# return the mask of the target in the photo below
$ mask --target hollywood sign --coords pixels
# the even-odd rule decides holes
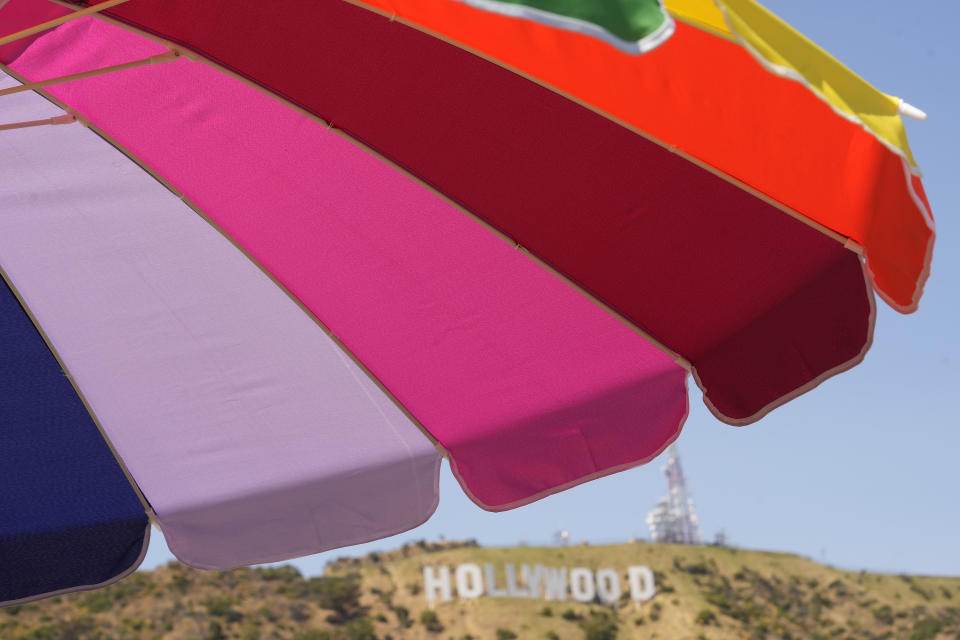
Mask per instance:
[[[474,599],[485,595],[489,597],[527,598],[563,601],[568,599],[568,595],[578,602],[591,602],[598,597],[603,603],[613,603],[620,599],[623,592],[619,573],[613,569],[600,569],[595,572],[587,568],[579,567],[568,569],[521,564],[518,572],[515,564],[505,564],[503,570],[504,581],[499,587],[494,566],[487,562],[482,568],[476,563],[465,563],[457,566],[453,573],[450,566],[424,566],[423,571],[425,597],[431,604],[438,600],[446,602],[452,600],[454,586],[459,599]],[[637,601],[649,600],[655,595],[654,574],[647,566],[630,566],[625,575],[631,599]]]

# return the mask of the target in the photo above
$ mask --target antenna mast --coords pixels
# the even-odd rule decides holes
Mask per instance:
[[[687,489],[685,479],[676,446],[672,444],[667,451],[667,463],[662,469],[667,479],[667,494],[647,516],[646,520],[654,542],[689,544],[703,544],[690,493]]]

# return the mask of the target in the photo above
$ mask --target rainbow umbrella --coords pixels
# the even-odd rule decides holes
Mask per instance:
[[[483,508],[500,511],[650,460],[676,438],[686,416],[688,371],[720,421],[745,425],[862,359],[872,339],[876,292],[899,312],[915,310],[929,269],[934,227],[900,117],[922,112],[873,88],[752,0],[406,0],[279,0],[263,3],[216,0],[111,0],[85,8],[42,0],[0,1],[0,269],[2,459],[7,478],[0,500],[0,601],[8,603],[109,583],[137,567],[153,521],[179,559],[197,567],[218,569],[290,558],[399,533],[427,520],[436,506],[440,457],[446,457],[466,493]]]

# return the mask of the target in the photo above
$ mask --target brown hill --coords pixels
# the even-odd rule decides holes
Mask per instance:
[[[63,596],[24,606],[0,609],[0,637],[4,640],[227,640],[381,640],[394,639],[467,640],[652,638],[686,640],[888,639],[927,640],[960,639],[960,578],[913,577],[838,571],[794,555],[721,548],[637,543],[603,547],[481,548],[471,543],[420,543],[394,551],[330,563],[324,577],[304,578],[292,567],[243,569],[226,572],[198,572],[176,562],[151,572],[140,572],[107,589]],[[650,566],[656,577],[656,594],[650,601],[632,601],[628,589],[613,603],[562,601],[483,597],[469,600],[453,599],[430,606],[425,596],[423,567],[455,567],[464,563],[493,564],[502,586],[504,566],[612,568],[623,575],[630,565]]]

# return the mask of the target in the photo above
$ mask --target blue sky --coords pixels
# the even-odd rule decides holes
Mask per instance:
[[[918,312],[903,317],[880,303],[874,345],[861,366],[830,380],[751,426],[736,429],[719,423],[707,411],[696,388],[691,391],[691,415],[678,442],[705,538],[723,529],[737,546],[799,553],[842,568],[911,573],[960,575],[960,418],[956,415],[960,388],[960,342],[957,319],[960,314],[960,224],[956,215],[960,201],[960,125],[960,43],[956,35],[960,6],[955,0],[914,0],[908,5],[890,0],[764,0],[769,7],[882,90],[902,97],[930,114],[928,122],[908,122],[909,135],[937,221],[938,237],[931,276]],[[556,529],[569,529],[573,539],[602,543],[648,536],[643,517],[666,489],[658,460],[648,465],[584,485],[517,510],[499,514],[484,512],[467,499],[446,468],[441,480],[441,503],[434,517],[420,528],[393,538],[293,561],[305,574],[318,574],[330,558],[393,548],[408,540],[477,538],[483,545],[547,544]],[[143,568],[152,568],[173,558],[157,533]]]

